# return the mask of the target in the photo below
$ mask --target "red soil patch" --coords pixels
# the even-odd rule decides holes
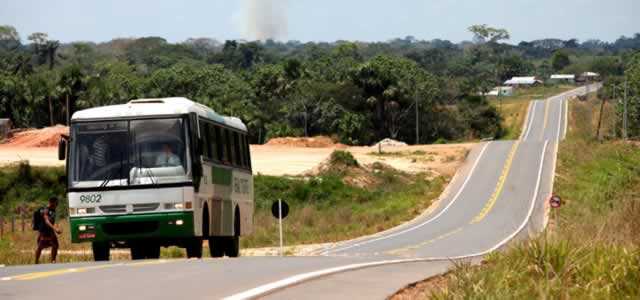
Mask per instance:
[[[274,146],[302,147],[307,148],[326,148],[333,147],[342,148],[346,148],[346,146],[342,144],[334,142],[331,138],[324,136],[318,136],[309,138],[299,137],[288,137],[274,138],[269,140],[265,145]]]
[[[67,126],[57,125],[56,126],[39,129],[32,129],[16,132],[2,146],[27,147],[54,147],[58,145],[61,135],[69,135],[69,130]]]

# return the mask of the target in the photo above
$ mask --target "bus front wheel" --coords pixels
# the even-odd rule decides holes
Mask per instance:
[[[189,242],[186,246],[187,257],[190,258],[202,258],[202,240],[198,238],[194,238],[193,240]]]
[[[108,243],[104,242],[92,242],[92,250],[95,262],[96,261],[108,261],[110,258],[110,247]]]

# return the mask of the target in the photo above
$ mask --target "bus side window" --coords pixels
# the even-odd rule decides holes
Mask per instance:
[[[229,155],[228,148],[227,146],[228,142],[226,134],[226,130],[223,128],[219,128],[220,138],[222,158],[221,161],[227,163],[229,162]]]
[[[211,160],[218,161],[219,161],[219,151],[217,146],[218,142],[215,131],[217,127],[213,124],[208,124],[207,129],[208,139],[209,137],[210,154]]]
[[[238,132],[233,132],[233,136],[234,144],[233,142],[234,150],[234,158],[235,158],[234,162],[236,166],[240,167],[244,166],[244,156],[242,152],[241,151],[242,147],[240,143],[239,136]]]
[[[215,132],[217,144],[218,156],[218,160],[222,162],[223,161],[225,161],[227,156],[226,155],[225,146],[224,148],[225,141],[222,130],[219,126],[215,126]]]
[[[242,139],[244,142],[244,148],[241,150],[244,151],[245,163],[247,164],[244,166],[248,168],[246,169],[251,169],[251,153],[249,143],[249,139],[245,134],[244,136],[243,134]]]
[[[232,141],[229,130],[227,129],[223,129],[224,135],[226,155],[226,162],[230,164],[233,164],[233,159],[234,161],[232,150]]]
[[[211,150],[209,146],[207,131],[208,124],[202,119],[200,119],[199,122],[200,138],[202,142],[202,149],[203,153],[202,154],[205,158],[206,159],[210,159],[211,155]]]
[[[227,142],[227,144],[229,153],[230,153],[230,163],[235,166],[237,163],[237,153],[235,153],[235,142],[233,138],[233,136],[234,132],[230,130],[227,129],[226,131],[228,144]]]
[[[238,134],[239,147],[239,152],[242,159],[241,158],[240,166],[244,168],[246,168],[247,167],[246,162],[246,156],[245,147],[246,147],[243,134]]]
[[[244,147],[246,162],[246,167],[249,169],[251,169],[251,163],[250,146],[248,136],[244,135],[243,137],[245,148]]]

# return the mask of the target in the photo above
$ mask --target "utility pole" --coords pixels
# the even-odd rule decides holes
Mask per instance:
[[[603,115],[604,110],[605,102],[606,97],[602,97],[602,99],[600,109],[598,122],[596,135],[596,139],[601,141],[602,140],[600,134],[601,127]]]
[[[416,145],[419,145],[419,117],[418,98],[416,94],[415,101],[415,105],[416,123]]]
[[[625,80],[624,85],[624,101],[623,108],[624,106],[623,117],[623,139],[627,141],[628,135],[628,108],[627,109],[628,102],[627,95],[628,91],[627,80]]]
[[[616,103],[618,103],[618,101],[616,97],[616,91],[617,87],[614,83],[613,88],[613,118],[612,116],[613,121],[613,125],[612,129],[613,139],[616,139],[617,135],[616,127],[617,125],[617,112]]]

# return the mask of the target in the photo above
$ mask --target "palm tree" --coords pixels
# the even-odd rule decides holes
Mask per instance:
[[[79,94],[86,89],[86,77],[79,66],[74,64],[68,66],[63,69],[56,88],[56,92],[61,96],[64,95],[65,102],[64,106],[66,115],[66,122],[68,126],[70,123],[70,118],[76,102],[79,97]]]

